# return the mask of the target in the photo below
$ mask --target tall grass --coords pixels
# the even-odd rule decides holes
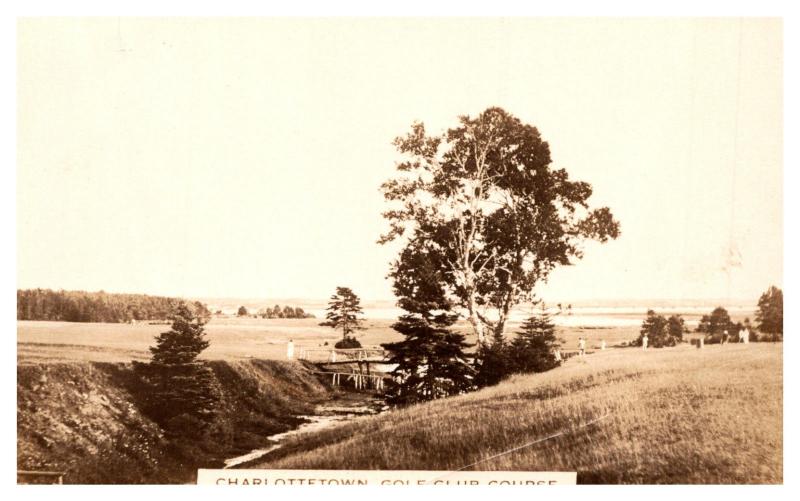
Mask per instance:
[[[782,483],[782,344],[755,344],[718,346],[697,350],[685,346],[644,352],[632,349],[609,350],[581,359],[570,359],[564,366],[546,373],[513,377],[499,385],[475,393],[398,410],[311,435],[299,436],[279,449],[258,467],[280,468],[456,470],[466,466],[470,470],[578,471],[579,483]],[[539,443],[505,454],[509,450],[542,439]]]

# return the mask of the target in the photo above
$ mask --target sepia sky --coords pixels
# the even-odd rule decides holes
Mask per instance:
[[[589,244],[577,265],[556,270],[538,293],[549,300],[681,298],[754,299],[771,284],[782,286],[783,235],[782,194],[782,28],[780,20],[760,19],[272,19],[96,19],[23,19],[18,26],[18,114],[17,221],[18,286],[184,295],[198,297],[327,297],[337,285],[348,285],[367,300],[391,298],[391,286],[384,278],[397,247],[375,244],[386,226],[379,213],[386,208],[378,186],[393,174],[396,155],[390,141],[419,119],[433,132],[455,125],[456,116],[498,105],[538,128],[550,145],[554,164],[594,186],[593,205],[608,205],[621,223],[622,237],[605,245]]]

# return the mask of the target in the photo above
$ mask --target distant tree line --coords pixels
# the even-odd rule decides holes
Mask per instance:
[[[282,307],[276,304],[272,308],[266,307],[258,310],[256,314],[258,317],[270,319],[277,318],[295,319],[312,318],[316,317],[313,314],[305,312],[302,307],[294,307],[286,305]],[[246,308],[242,306],[238,309],[237,316],[244,316],[248,315]]]
[[[783,336],[783,306],[781,289],[771,286],[759,299],[755,326],[748,317],[742,321],[734,322],[725,308],[721,306],[714,308],[710,314],[702,315],[695,332],[704,334],[704,343],[712,344],[730,341],[739,342],[739,332],[745,328],[749,334],[749,341],[781,341]],[[652,310],[648,310],[647,315],[642,324],[639,338],[633,341],[632,345],[641,346],[644,335],[648,336],[648,345],[655,348],[674,346],[682,342],[684,334],[689,332],[681,315],[673,315],[668,318],[657,314]]]
[[[206,318],[210,317],[210,312],[205,305],[197,301],[189,302],[179,298],[154,296],[139,294],[120,294],[116,293],[54,290],[46,289],[29,289],[25,290],[17,290],[17,320],[48,320],[53,321],[122,323],[134,320],[138,321],[157,320],[161,321],[168,320],[180,305],[185,305],[197,317]]]

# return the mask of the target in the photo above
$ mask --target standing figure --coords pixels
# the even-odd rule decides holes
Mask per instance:
[[[582,336],[579,340],[578,344],[579,350],[579,356],[582,357],[585,355],[585,345],[586,341]]]
[[[643,350],[645,350],[646,352],[648,345],[648,336],[645,334],[642,339],[642,344]]]
[[[560,349],[556,348],[554,351],[554,357],[556,362],[561,362],[562,360]]]
[[[287,345],[287,358],[291,360],[292,359],[294,358],[294,344],[292,339],[290,339]]]
[[[746,341],[744,341],[746,336],[745,329],[741,327],[738,333],[739,339],[739,343],[743,343]]]
[[[606,344],[605,340],[601,340],[601,346],[600,344],[601,350],[605,350],[606,348]]]
[[[744,338],[743,342],[746,344],[749,344],[750,338],[750,333],[749,329],[745,328],[744,331]]]
[[[721,344],[724,344],[723,345],[727,343],[729,339],[729,334],[727,329],[723,330]]]

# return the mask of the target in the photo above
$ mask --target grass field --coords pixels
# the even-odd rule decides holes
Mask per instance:
[[[169,329],[167,325],[52,322],[48,321],[19,321],[17,325],[18,363],[38,363],[76,361],[123,362],[150,358],[148,349],[156,335]],[[331,347],[341,336],[329,328],[319,326],[320,319],[264,319],[225,317],[216,317],[206,326],[210,347],[200,356],[206,359],[231,360],[250,358],[284,360],[286,356],[286,343],[292,338],[296,349],[318,347],[327,342]],[[565,349],[576,349],[578,336],[586,337],[590,348],[605,339],[609,346],[635,339],[638,335],[638,327],[599,328],[595,327],[558,327],[558,335],[565,340]],[[363,346],[377,346],[382,343],[401,340],[402,336],[391,329],[392,320],[366,320],[365,329],[356,335]],[[461,323],[456,327],[475,343],[467,324]],[[507,331],[512,332],[517,326],[512,323]]]
[[[687,346],[643,352],[633,348],[602,351],[581,360],[572,358],[563,366],[546,373],[516,377],[483,391],[394,411],[310,435],[296,437],[256,467],[281,468],[366,469],[578,471],[579,483],[782,483],[782,344],[759,343],[747,345],[708,346],[701,351]]]

